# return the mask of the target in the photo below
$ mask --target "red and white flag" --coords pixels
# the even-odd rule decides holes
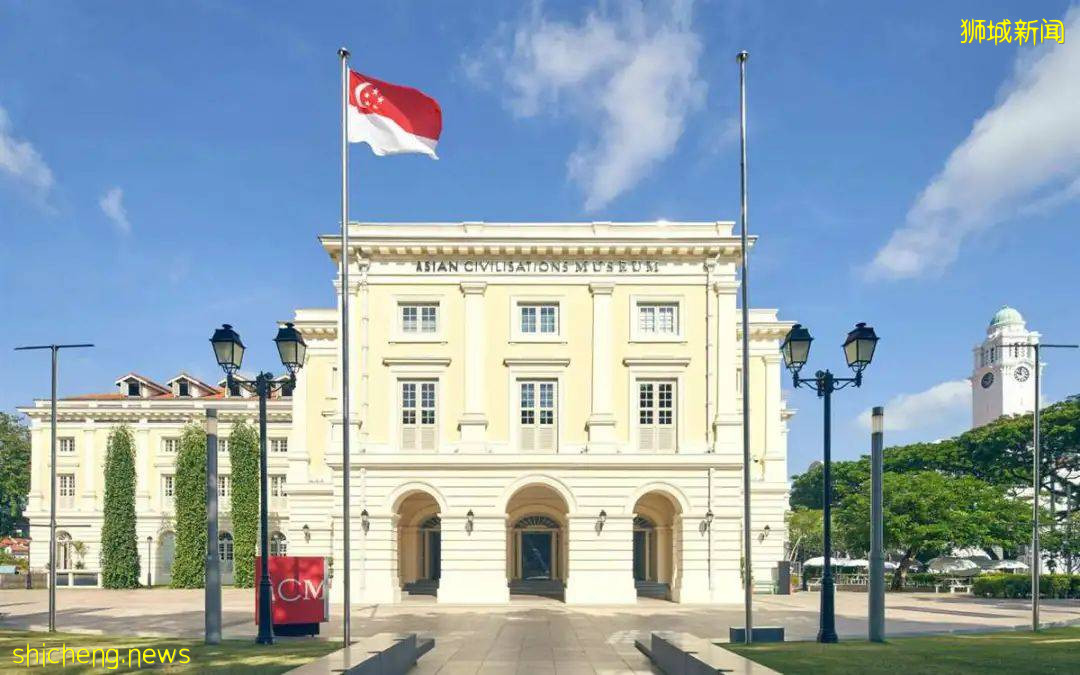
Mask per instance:
[[[435,149],[442,129],[442,114],[438,102],[416,89],[385,82],[350,70],[348,96],[348,142],[363,142],[368,144],[376,156],[406,153],[422,153],[436,159]]]

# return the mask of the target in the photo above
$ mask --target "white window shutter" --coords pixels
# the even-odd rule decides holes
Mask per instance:
[[[537,448],[536,437],[536,426],[521,426],[521,449],[524,451],[533,451]]]
[[[418,434],[418,430],[416,426],[410,425],[402,425],[402,439],[401,444],[402,450],[413,451],[418,448],[417,438]]]
[[[666,425],[660,425],[657,429],[656,449],[660,451],[675,451],[675,427],[672,423]]]
[[[643,425],[639,427],[639,449],[645,451],[650,451],[654,449],[656,444],[656,428],[651,425]]]
[[[425,425],[420,428],[420,449],[424,451],[435,451],[435,427],[432,425]]]
[[[536,449],[540,451],[554,451],[555,447],[555,429],[554,425],[542,425],[537,430]]]

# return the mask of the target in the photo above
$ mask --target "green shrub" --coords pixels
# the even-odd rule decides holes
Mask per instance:
[[[115,589],[136,588],[140,586],[140,564],[136,531],[136,513],[135,502],[136,480],[134,437],[129,427],[122,425],[113,429],[108,439],[105,467],[104,513],[101,534],[101,582],[103,587]],[[83,564],[80,556],[79,564]]]
[[[1005,574],[984,574],[975,578],[972,589],[973,594],[980,597],[1012,599],[1030,598],[1031,592],[1030,574],[1004,573]],[[1061,599],[1070,598],[1080,598],[1080,575],[1049,574],[1040,576],[1040,597]]]
[[[171,588],[199,588],[204,586],[207,537],[206,493],[206,432],[200,425],[190,424],[182,432],[179,451],[177,455],[174,494],[176,526],[175,552],[171,573]]]
[[[231,505],[231,517],[234,541],[234,556],[233,579],[234,587],[253,588],[257,537],[259,525],[259,451],[259,437],[255,429],[243,421],[234,424],[230,437],[229,450],[232,482]]]

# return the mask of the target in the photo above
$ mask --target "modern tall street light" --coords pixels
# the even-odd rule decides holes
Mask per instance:
[[[260,474],[260,580],[258,592],[259,625],[256,643],[261,644],[273,644],[272,624],[271,583],[269,572],[268,497],[267,428],[267,400],[273,391],[294,386],[296,373],[303,365],[306,352],[306,345],[301,335],[291,322],[278,330],[275,340],[281,361],[289,373],[288,380],[280,380],[269,372],[260,372],[253,382],[233,377],[241,365],[245,348],[238,335],[228,323],[216,330],[210,340],[218,363],[226,374],[228,387],[241,386],[259,396]]]
[[[1040,599],[1041,551],[1039,527],[1040,514],[1041,464],[1041,447],[1040,430],[1041,414],[1040,389],[1041,349],[1078,349],[1080,345],[1072,344],[1042,344],[1018,343],[1016,344],[1004,344],[1003,347],[1034,349],[1034,401],[1033,424],[1033,499],[1032,556],[1031,573],[1032,605],[1031,610],[1032,631],[1040,630]],[[1051,509],[1054,509],[1053,497],[1051,492]]]
[[[835,627],[834,596],[834,584],[831,565],[831,504],[832,488],[831,465],[831,397],[833,392],[851,385],[861,387],[863,370],[871,364],[878,338],[872,327],[859,322],[849,334],[842,346],[848,366],[855,372],[854,377],[846,378],[835,377],[829,370],[817,371],[812,378],[803,378],[798,374],[807,361],[813,338],[807,329],[800,324],[793,325],[781,347],[786,366],[792,374],[794,387],[806,386],[812,389],[824,400],[823,437],[823,520],[824,554],[819,632],[816,641],[823,643],[836,643],[838,639]]]
[[[94,344],[83,343],[79,344],[64,344],[36,345],[16,347],[16,351],[31,350],[43,350],[47,349],[51,351],[51,407],[50,494],[49,549],[48,594],[48,632],[55,632],[56,606],[56,536],[57,524],[56,520],[57,502],[57,402],[58,356],[60,350],[74,348],[92,348]]]

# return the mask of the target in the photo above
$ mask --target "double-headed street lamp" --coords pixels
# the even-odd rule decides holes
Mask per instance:
[[[258,592],[259,624],[256,642],[260,644],[273,644],[272,624],[271,583],[269,572],[267,430],[267,400],[273,391],[295,385],[296,371],[303,367],[306,345],[299,331],[289,322],[277,332],[275,340],[281,361],[289,373],[288,380],[279,380],[269,372],[260,372],[253,382],[233,377],[240,368],[245,348],[238,335],[228,323],[216,330],[210,340],[218,363],[227,375],[227,387],[241,386],[259,396],[260,475],[260,553],[261,559],[260,580]]]
[[[794,387],[806,386],[812,389],[824,400],[823,497],[823,524],[824,552],[819,631],[816,640],[822,643],[834,643],[838,641],[835,625],[834,604],[834,584],[831,565],[831,504],[832,488],[831,465],[831,394],[850,385],[861,386],[863,370],[871,363],[878,339],[873,328],[859,322],[849,334],[842,346],[848,366],[855,372],[854,377],[846,378],[835,377],[829,370],[817,371],[812,378],[803,378],[798,374],[808,359],[812,337],[807,329],[800,324],[793,325],[781,347],[786,366],[792,374]]]

